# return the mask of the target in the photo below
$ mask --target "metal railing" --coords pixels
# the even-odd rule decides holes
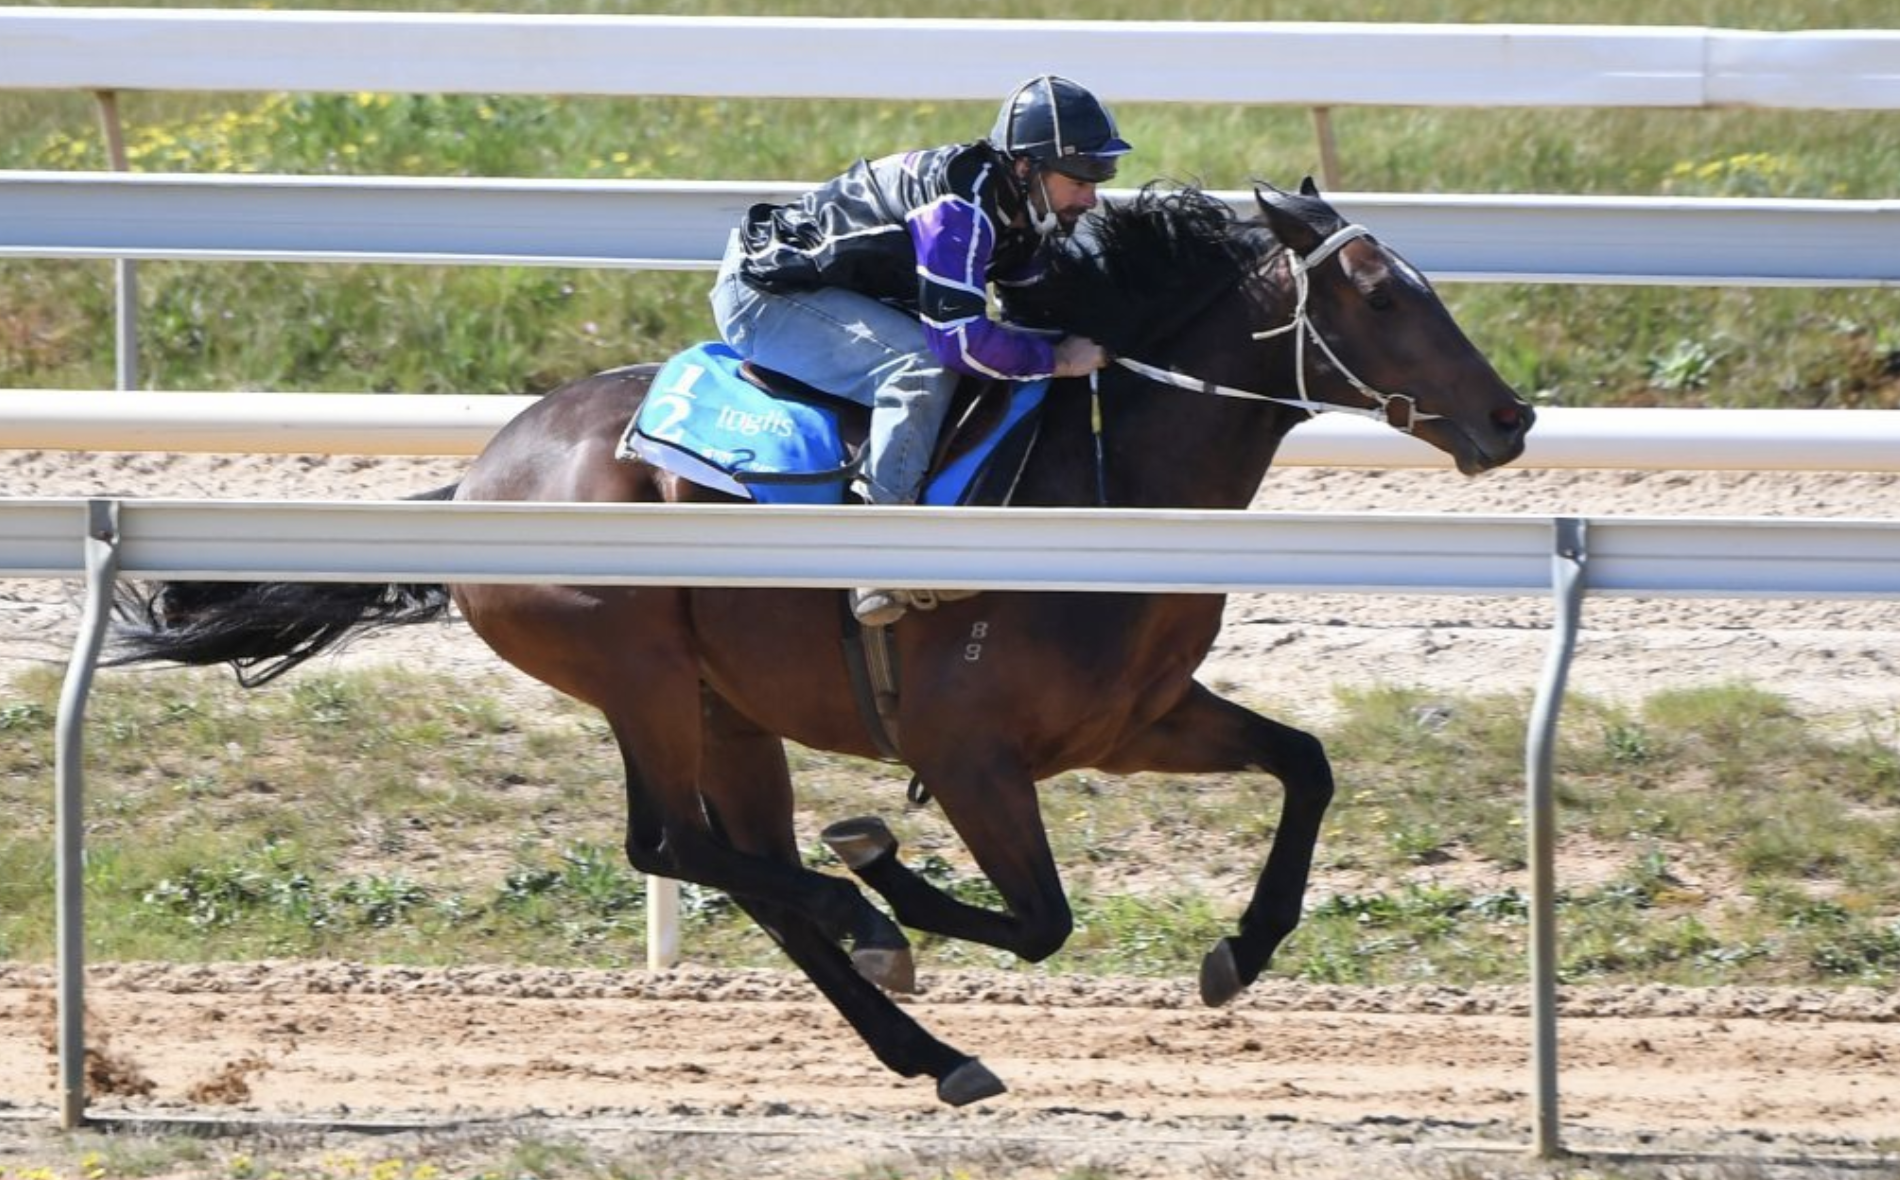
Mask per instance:
[[[532,397],[318,393],[135,393],[44,389],[0,391],[0,449],[388,455],[475,455],[515,415],[538,399]],[[1900,471],[1900,411],[1865,410],[1545,407],[1515,467],[1549,469],[1813,471]],[[1276,466],[1450,469],[1450,458],[1421,440],[1367,420],[1331,414],[1298,425],[1275,454]]]
[[[1119,21],[1031,21],[385,13],[0,7],[0,89],[84,89],[96,95],[113,168],[126,168],[115,96],[120,89],[689,96],[755,98],[981,99],[991,101],[1022,77],[1049,70],[1117,80],[1113,101],[1296,105],[1312,108],[1325,187],[1340,189],[1329,111],[1335,105],[1749,108],[1884,110],[1900,107],[1900,31],[1875,29],[1764,32],[1696,27]],[[1647,259],[1697,235],[1709,212],[1683,208],[1682,229],[1632,240],[1581,221],[1574,235],[1545,235],[1535,261],[1512,272],[1493,255],[1502,243],[1482,197],[1470,199],[1466,270],[1439,265],[1432,243],[1395,219],[1384,230],[1414,244],[1414,263],[1446,278],[1540,277],[1561,282],[1894,282],[1893,262],[1848,253],[1833,265],[1810,260],[1791,220],[1747,239],[1749,250],[1716,252],[1701,270]],[[527,259],[492,245],[436,260],[659,266],[707,265],[736,211],[708,206],[713,246],[695,224],[689,261],[664,244],[633,255],[543,249]],[[178,257],[171,246],[120,249],[69,244],[59,249],[114,258],[117,387],[137,387],[136,269],[138,257]],[[242,257],[341,259],[336,245],[305,238]],[[363,256],[428,262],[417,246],[400,244]],[[1900,239],[1889,226],[1860,238],[1868,252]],[[432,225],[444,211],[432,205],[427,216],[401,219],[408,231]]]
[[[798,182],[582,181],[0,171],[0,256],[459,265],[535,265],[675,270],[716,268],[731,230],[753,203],[787,201],[809,186]],[[1437,280],[1676,285],[1900,286],[1900,200],[1850,200],[1337,193],[1328,196],[1345,217],[1367,225]],[[1256,212],[1248,192],[1219,192],[1236,210]]]
[[[1900,593],[1900,521],[1502,517],[896,508],[873,513],[836,508],[657,505],[0,500],[0,575],[84,578],[86,607],[61,699],[57,736],[61,1106],[65,1126],[84,1119],[81,726],[116,579],[538,582],[831,587],[888,583],[998,590],[1442,592],[1555,596],[1557,624],[1533,705],[1526,746],[1526,817],[1532,885],[1534,1146],[1548,1156],[1560,1148],[1556,1025],[1554,743],[1583,594],[1769,596],[1788,598],[1892,597]]]
[[[611,16],[95,8],[0,8],[0,88],[644,95],[995,101],[1022,78],[1047,71],[1115,82],[1109,100],[1297,105],[1731,107],[1859,110],[1900,108],[1900,30],[1768,32],[1680,26],[900,19],[871,18]]]

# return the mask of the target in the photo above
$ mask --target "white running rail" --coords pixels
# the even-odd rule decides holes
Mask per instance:
[[[753,203],[789,200],[809,186],[803,182],[609,181],[0,171],[0,257],[37,257],[474,265],[534,265],[675,270],[715,268],[731,229]],[[1344,193],[1327,198],[1349,219],[1366,225],[1436,280],[1669,285],[1900,286],[1900,200],[1851,200]],[[1243,214],[1255,213],[1250,192],[1217,192]]]
[[[993,101],[1022,78],[1046,71],[1116,81],[1103,95],[1115,103],[1154,101],[1299,105],[1741,107],[1868,110],[1900,108],[1900,30],[1761,32],[1701,27],[1473,24],[766,18],[0,7],[0,89],[520,93]]]
[[[133,393],[39,389],[0,391],[0,450],[179,451],[264,454],[471,455],[478,453],[504,424],[536,400],[532,397],[371,394],[192,393]],[[1900,471],[1900,411],[1549,407],[1542,410],[1517,467],[1556,469],[1819,471]],[[1450,458],[1422,441],[1369,421],[1331,415],[1299,424],[1274,458],[1282,466],[1450,469]]]

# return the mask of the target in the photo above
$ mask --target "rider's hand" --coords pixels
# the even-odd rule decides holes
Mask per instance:
[[[1074,377],[1085,376],[1106,366],[1111,360],[1106,350],[1089,338],[1081,336],[1067,336],[1055,345],[1055,377]]]

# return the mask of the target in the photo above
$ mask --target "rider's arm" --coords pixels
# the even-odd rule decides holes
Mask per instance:
[[[919,305],[926,337],[934,354],[946,365],[968,374],[1020,380],[1052,376],[1057,368],[1052,341],[998,324],[988,317],[986,282],[995,239],[994,225],[974,204],[958,195],[947,195],[908,214],[906,222],[918,263]]]

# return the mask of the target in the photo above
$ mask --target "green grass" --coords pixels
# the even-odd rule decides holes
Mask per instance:
[[[149,263],[140,268],[142,379],[151,387],[480,393],[538,391],[612,364],[657,357],[711,333],[706,275],[536,269]],[[132,93],[120,99],[134,167],[146,171],[704,179],[819,180],[858,155],[975,137],[988,129],[992,103],[893,103],[410,95],[233,95]],[[1447,300],[1506,378],[1545,404],[1900,407],[1900,311],[1887,291],[1454,285]],[[1356,191],[1519,192],[1886,198],[1900,166],[1900,123],[1871,112],[1345,108],[1333,112],[1345,187]],[[92,261],[0,262],[0,387],[97,388],[112,384],[111,267]],[[1293,108],[1118,103],[1125,132],[1140,148],[1126,175],[1195,179],[1227,189],[1261,176],[1288,186],[1319,167],[1310,113]],[[0,104],[0,168],[103,168],[95,116],[85,96],[25,93]],[[1655,5],[1618,0],[1592,8],[1588,19],[1607,24],[1706,24],[1756,29],[1886,27],[1893,15],[1883,0],[1792,6],[1740,0]],[[1573,22],[1577,10],[1551,0],[1493,3],[1446,0],[1404,7],[1363,1],[1276,5],[1275,19]],[[958,10],[970,18],[1150,18],[1153,6],[1125,0],[981,2]],[[647,5],[650,10],[715,14],[916,15],[901,3],[760,2]],[[1257,19],[1258,5],[1204,0],[1181,8],[1188,19]],[[617,5],[577,4],[562,11],[618,11]],[[1113,99],[1114,78],[1084,79]]]
[[[597,718],[551,694],[503,695],[500,684],[404,672],[310,673],[249,693],[210,673],[172,672],[104,676],[88,715],[88,955],[109,960],[316,956],[401,964],[504,963],[613,967],[641,957],[646,886],[621,857],[619,758]],[[1758,687],[1732,684],[1659,694],[1632,708],[1579,697],[1568,709],[1559,750],[1562,970],[1569,983],[1892,984],[1900,980],[1900,768],[1892,717],[1822,726]],[[1321,842],[1308,918],[1274,965],[1277,973],[1320,982],[1473,984],[1522,981],[1526,917],[1521,775],[1527,701],[1514,696],[1455,696],[1388,686],[1340,696],[1337,719],[1321,727],[1342,788]],[[1266,776],[1116,778],[1072,772],[1043,785],[1043,809],[1078,918],[1063,954],[1033,969],[987,948],[921,937],[920,952],[931,965],[1182,977],[1233,923],[1264,857],[1280,798]],[[41,961],[52,957],[52,727],[58,684],[50,670],[19,677],[0,716],[0,805],[13,820],[0,839],[0,957]],[[999,901],[934,808],[904,808],[902,780],[882,764],[793,748],[807,863],[841,872],[815,834],[825,822],[870,811],[888,817],[915,868],[970,903]],[[777,951],[720,893],[684,889],[684,938],[696,962],[783,966]]]

